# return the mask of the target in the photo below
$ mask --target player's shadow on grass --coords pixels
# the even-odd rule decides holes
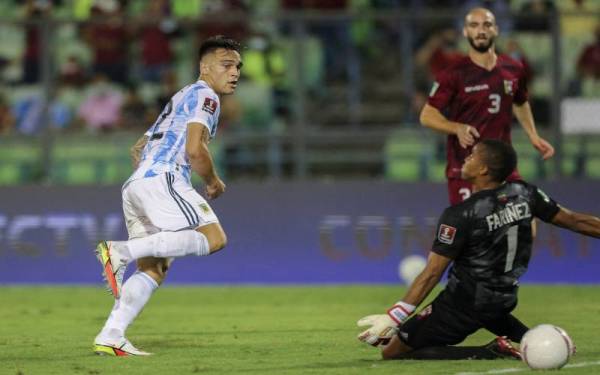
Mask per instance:
[[[336,328],[326,329],[323,329],[274,329],[270,330],[260,329],[245,330],[241,329],[234,329],[223,331],[196,331],[174,332],[175,331],[156,332],[152,335],[146,334],[137,334],[137,338],[144,338],[146,342],[162,344],[176,339],[181,336],[185,337],[190,336],[195,338],[204,336],[211,337],[211,336],[220,337],[227,336],[236,338],[244,336],[251,336],[258,335],[262,336],[266,334],[292,334],[299,333],[301,334],[309,332],[312,334],[323,333],[340,332],[340,330]],[[160,337],[160,339],[156,339],[156,337]],[[168,336],[168,340],[164,338]]]
[[[296,333],[304,333],[308,332],[315,333],[321,332],[325,333],[332,332],[340,332],[340,329],[333,328],[331,329],[282,329],[266,330],[262,329],[246,330],[235,329],[219,331],[184,331],[179,332],[169,331],[164,334],[160,333],[155,334],[163,338],[166,335],[174,337],[181,336],[197,336],[226,335],[265,334],[270,334],[274,333],[278,334],[287,333],[291,334]]]
[[[260,372],[263,373],[267,372],[277,373],[285,371],[303,370],[315,370],[338,369],[370,368],[374,365],[387,363],[385,361],[379,360],[354,359],[349,361],[328,362],[322,361],[311,363],[307,363],[291,366],[275,366],[271,367],[266,363],[256,363],[257,367],[251,366],[244,369],[244,372],[256,373]]]

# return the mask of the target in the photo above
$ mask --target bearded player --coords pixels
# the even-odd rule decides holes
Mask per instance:
[[[470,183],[461,178],[461,168],[465,159],[478,139],[498,139],[511,144],[511,126],[513,113],[527,135],[532,145],[542,156],[544,160],[553,156],[555,148],[538,135],[529,103],[524,70],[521,63],[505,55],[498,55],[495,51],[495,40],[499,33],[494,16],[489,10],[482,8],[474,8],[466,15],[463,32],[469,43],[468,55],[450,66],[436,77],[427,102],[421,112],[420,121],[424,126],[447,134],[447,162],[446,173],[450,203],[454,205],[466,199],[471,195],[472,187]],[[507,178],[510,182],[521,178],[516,170]]]

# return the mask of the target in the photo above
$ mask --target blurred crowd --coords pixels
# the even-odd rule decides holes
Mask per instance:
[[[378,85],[367,85],[384,77],[393,86],[401,68],[390,60],[406,65],[406,57],[399,54],[404,28],[385,18],[354,19],[339,17],[332,21],[319,19],[303,24],[291,15],[298,11],[306,11],[309,15],[346,14],[383,10],[425,14],[441,7],[458,16],[426,22],[413,28],[410,42],[414,82],[411,92],[402,89],[395,100],[407,103],[400,118],[394,113],[394,122],[413,121],[423,104],[436,73],[463,54],[462,15],[473,6],[486,6],[496,13],[502,37],[499,50],[521,61],[527,68],[530,85],[540,76],[540,65],[534,61],[536,52],[512,36],[521,33],[549,38],[554,13],[562,12],[560,27],[567,43],[577,40],[573,61],[563,61],[567,66],[565,95],[600,95],[600,0],[504,0],[484,1],[462,0],[104,0],[5,0],[0,7],[0,31],[2,41],[0,51],[0,136],[12,133],[39,134],[46,124],[58,131],[108,132],[118,129],[143,131],[151,124],[174,92],[198,77],[196,51],[200,42],[209,35],[224,34],[239,40],[245,45],[243,79],[237,95],[223,101],[222,128],[234,123],[243,123],[243,129],[273,130],[285,126],[294,110],[293,100],[299,77],[308,99],[315,103],[316,112],[325,112],[328,104],[336,99],[331,87],[341,87],[343,93],[354,93],[364,107],[370,97],[377,97]],[[295,35],[305,35],[298,43]],[[299,56],[295,44],[301,43]],[[370,92],[364,93],[360,87],[367,87]]]

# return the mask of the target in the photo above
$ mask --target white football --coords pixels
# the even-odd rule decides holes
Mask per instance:
[[[411,255],[402,259],[399,265],[398,270],[400,278],[405,284],[410,285],[417,276],[422,272],[426,265],[427,261],[423,256],[417,255]]]
[[[567,363],[576,350],[572,340],[562,328],[549,324],[543,324],[535,327],[526,332],[522,339],[520,346],[523,361],[532,369],[560,369]]]

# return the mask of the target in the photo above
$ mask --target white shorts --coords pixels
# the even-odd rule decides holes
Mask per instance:
[[[189,183],[181,177],[169,172],[152,177],[144,178],[131,181],[122,191],[123,208],[129,239],[140,238],[162,231],[176,231],[184,229],[192,229],[212,223],[218,223],[218,219],[214,212],[203,197],[195,191]]]

